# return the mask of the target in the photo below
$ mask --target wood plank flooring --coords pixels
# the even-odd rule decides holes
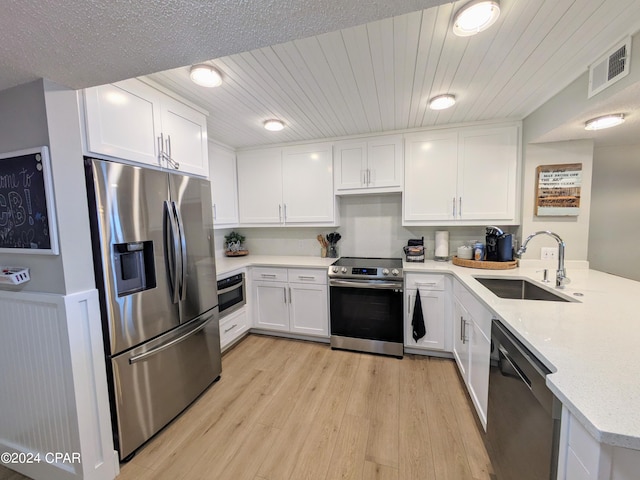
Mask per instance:
[[[452,360],[409,355],[402,359],[333,350],[324,344],[252,335],[224,355],[222,379],[201,396],[192,407],[156,436],[127,464],[122,465],[118,480],[204,479],[209,480],[428,480],[490,480],[493,472],[471,405]],[[20,480],[25,477],[5,475],[0,469],[0,479]]]

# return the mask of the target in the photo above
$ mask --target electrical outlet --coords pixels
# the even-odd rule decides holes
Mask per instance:
[[[557,259],[558,255],[558,248],[556,247],[542,247],[541,250],[541,258],[542,260],[546,260]]]

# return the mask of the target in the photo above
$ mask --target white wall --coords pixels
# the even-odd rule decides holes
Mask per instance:
[[[574,141],[524,145],[524,151],[522,221],[521,233],[523,237],[540,230],[549,230],[558,234],[565,241],[566,247],[565,255],[567,260],[587,261],[590,210],[591,200],[591,184],[593,161],[593,142],[589,140]],[[582,184],[580,206],[580,214],[576,217],[539,217],[535,215],[535,201],[536,167],[542,165],[564,164],[566,163],[582,163]],[[550,247],[557,246],[556,241],[546,235],[532,240],[522,259],[540,259],[541,247]]]
[[[636,243],[640,236],[640,144],[596,148],[594,154],[592,197],[592,210],[589,234],[589,261],[592,268],[640,281],[640,249]]]

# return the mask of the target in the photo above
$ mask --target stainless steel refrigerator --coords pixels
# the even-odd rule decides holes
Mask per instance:
[[[180,413],[219,377],[221,372],[220,343],[210,184],[203,179],[94,159],[85,158],[85,165],[96,277],[100,298],[114,437],[121,460],[127,457]]]

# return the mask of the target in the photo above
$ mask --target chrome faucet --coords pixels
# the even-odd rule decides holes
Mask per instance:
[[[528,236],[524,241],[516,253],[516,256],[521,257],[522,254],[526,252],[526,248],[529,241],[534,237],[541,234],[545,234],[555,239],[558,244],[558,265],[556,273],[556,288],[563,288],[566,284],[570,283],[570,279],[566,275],[564,264],[565,243],[558,234],[550,231],[538,231]]]

